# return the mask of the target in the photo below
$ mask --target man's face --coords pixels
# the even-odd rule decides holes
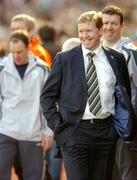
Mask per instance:
[[[24,21],[23,21],[17,20],[19,21],[15,21],[11,22],[11,28],[10,26],[11,32],[13,32],[17,30],[23,30],[27,32],[28,32],[27,26],[26,25]]]
[[[19,42],[10,42],[9,44],[10,48],[10,52],[12,53],[14,63],[17,65],[19,65],[26,64],[28,61],[28,49],[22,41],[17,41]]]
[[[78,26],[78,32],[79,38],[81,42],[85,48],[93,51],[94,50],[98,47],[100,43],[100,39],[102,34],[102,30],[97,28],[94,22],[89,22],[91,23],[79,23]]]
[[[32,30],[29,31],[25,22],[21,20],[18,20],[11,22],[10,28],[12,33],[13,32],[19,30],[23,30],[27,32],[30,40],[31,40],[35,32],[36,31]]]
[[[117,41],[121,38],[123,31],[123,22],[121,25],[120,20],[120,16],[119,16],[115,14],[116,15],[103,14],[102,21],[103,19],[103,36],[104,40],[110,43],[113,43]]]

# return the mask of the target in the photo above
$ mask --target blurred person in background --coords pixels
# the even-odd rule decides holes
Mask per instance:
[[[63,43],[62,47],[62,51],[66,51],[71,49],[80,44],[80,42],[79,38],[73,37],[68,39]]]
[[[43,60],[48,66],[49,70],[50,68],[52,63],[52,59],[51,55],[48,51],[48,50],[44,48],[41,44],[40,38],[36,35],[36,23],[35,18],[27,14],[18,14],[14,16],[13,16],[11,20],[10,27],[11,32],[13,32],[17,30],[23,30],[27,32],[29,37],[29,51],[30,51],[36,56]],[[18,161],[16,161],[15,164],[15,170],[20,179],[21,180],[22,180],[22,173],[21,168]],[[48,171],[48,167],[46,170],[47,175],[50,176],[49,172]]]
[[[45,24],[38,29],[38,34],[41,40],[43,47],[47,49],[50,53],[52,57],[52,59],[54,58],[57,52],[61,51],[61,45],[59,44],[57,44],[58,34],[54,27],[51,25]]]
[[[8,53],[8,48],[6,43],[2,43],[1,41],[0,46],[0,58],[3,59]]]
[[[50,69],[52,62],[52,58],[50,54],[47,49],[42,46],[41,43],[40,38],[36,35],[35,22],[35,18],[27,14],[18,14],[12,17],[10,27],[12,33],[13,31],[21,29],[27,31],[27,32],[29,35],[30,42],[29,49],[31,51],[37,56],[47,63],[47,64]]]
[[[130,39],[127,37],[123,37],[124,29],[125,25],[124,24],[124,16],[122,11],[119,7],[115,6],[107,6],[102,10],[103,30],[103,36],[102,41],[103,39],[103,45],[106,47],[112,48],[121,52],[122,52],[125,57],[125,58],[129,73],[131,85],[132,99],[132,103],[135,110],[136,111],[137,111],[137,109],[135,109],[135,101],[137,90],[137,64],[136,66],[137,61],[137,57],[135,58],[133,53],[132,53],[135,48],[132,44]],[[120,179],[121,180],[136,180],[137,178],[137,164],[135,168],[133,164],[132,154],[133,154],[129,149],[129,143],[127,143],[121,138],[120,138],[117,143],[114,171],[114,175],[113,179],[116,180]]]
[[[41,40],[42,44],[43,47],[47,49],[50,54],[53,60],[54,56],[55,58],[56,53],[60,51],[61,47],[60,46],[56,44],[56,39],[57,33],[53,26],[46,24],[45,24],[39,28],[37,32]],[[52,180],[58,180],[60,179],[61,165],[61,159],[57,158],[54,158],[54,156],[56,153],[56,146],[55,142],[54,142],[51,148],[47,151],[46,155],[45,159],[46,158],[49,171]]]
[[[40,96],[41,90],[48,76],[48,68],[46,64],[41,60],[37,57],[32,54],[29,50],[29,38],[26,32],[20,31],[16,31],[11,34],[9,41],[9,45],[10,51],[9,55],[4,58],[4,60],[0,61],[0,82],[1,86],[0,91],[1,106],[0,127],[0,180],[10,180],[12,166],[13,166],[17,156],[22,169],[23,180],[42,180],[45,169],[44,162],[44,149],[49,149],[53,142],[53,133],[48,127],[45,118],[41,115],[40,100]]]
[[[9,32],[8,28],[4,27],[5,26],[0,25],[0,57],[2,60],[4,56],[5,57],[9,52],[8,42],[9,38]]]

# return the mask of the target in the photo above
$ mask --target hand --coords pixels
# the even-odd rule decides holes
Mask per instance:
[[[42,145],[44,149],[45,151],[46,149],[46,151],[50,149],[53,143],[53,137],[51,136],[47,136],[43,137],[42,141]]]

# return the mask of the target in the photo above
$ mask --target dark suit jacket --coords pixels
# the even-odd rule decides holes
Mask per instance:
[[[87,89],[85,73],[84,62],[81,45],[80,45],[66,52],[62,52],[57,54],[54,60],[53,65],[46,83],[45,84],[41,96],[41,104],[43,113],[47,120],[49,126],[55,133],[55,139],[58,146],[62,146],[70,137],[74,133],[80,122],[84,112],[88,96],[87,93]],[[103,49],[106,55],[115,74],[119,84],[126,89],[129,96],[131,95],[130,82],[127,68],[124,57],[122,54],[115,51],[111,49]]]

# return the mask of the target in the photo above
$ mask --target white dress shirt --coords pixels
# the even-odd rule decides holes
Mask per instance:
[[[90,111],[89,108],[89,104],[87,100],[87,102],[84,114],[83,115],[82,119],[91,119],[95,118],[100,119],[104,119],[111,115],[112,113],[114,116],[115,112],[115,105],[114,90],[114,86],[116,82],[116,78],[112,69],[103,50],[101,46],[99,46],[94,52],[95,54],[93,58],[94,63],[96,67],[97,76],[98,78],[98,82],[100,94],[102,108],[101,112],[98,116],[94,116]],[[85,72],[87,71],[87,67],[88,65],[89,59],[87,54],[90,52],[89,50],[84,48],[84,46],[82,46],[83,56],[84,58]]]

